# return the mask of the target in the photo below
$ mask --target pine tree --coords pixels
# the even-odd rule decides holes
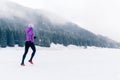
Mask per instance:
[[[7,39],[6,30],[1,30],[1,41],[0,39],[1,43],[1,47],[4,47],[2,48],[7,47]]]

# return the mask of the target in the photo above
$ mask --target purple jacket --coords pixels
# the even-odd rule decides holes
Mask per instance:
[[[32,27],[28,27],[25,29],[26,35],[26,41],[29,41],[34,42],[34,35],[33,28]]]

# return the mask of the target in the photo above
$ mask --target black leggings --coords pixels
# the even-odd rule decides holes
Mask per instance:
[[[24,61],[28,52],[29,48],[30,46],[33,51],[31,55],[31,57],[29,61],[31,61],[33,58],[35,54],[36,50],[34,43],[29,41],[26,41],[25,44],[25,51],[22,58],[22,63],[20,64],[24,64]]]

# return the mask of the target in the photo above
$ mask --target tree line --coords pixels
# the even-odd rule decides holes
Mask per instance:
[[[106,37],[104,37],[100,35],[96,35],[91,32],[88,31],[84,29],[80,28],[76,25],[71,23],[67,23],[67,24],[60,26],[62,25],[55,25],[45,22],[47,23],[38,22],[40,23],[35,24],[35,26],[36,26],[34,30],[35,30],[35,35],[37,38],[35,40],[35,44],[39,46],[46,47],[50,47],[51,43],[60,44],[61,44],[65,46],[72,45],[80,46],[84,46],[86,48],[88,46],[104,47],[113,48],[119,48],[120,44],[120,43],[114,41]],[[26,23],[21,20],[18,21],[17,19],[17,22],[13,20],[14,21],[7,19],[1,19],[0,22],[0,46],[3,47],[8,47],[6,46],[14,47],[16,45],[23,47],[25,42],[25,27],[28,26],[23,23]]]

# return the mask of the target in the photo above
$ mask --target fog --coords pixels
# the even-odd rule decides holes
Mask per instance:
[[[0,0],[0,13],[1,11],[0,16],[2,18],[10,18],[11,19],[16,16],[17,17],[22,18],[26,20],[28,20],[29,23],[36,23],[36,19],[35,16],[38,12],[39,15],[41,15],[46,18],[49,19],[52,24],[60,25],[61,23],[61,25],[66,23],[67,22],[69,21],[63,17],[60,16],[54,13],[43,10],[34,9],[27,7],[23,5],[21,5],[17,3],[6,0]]]
[[[0,1],[0,17],[10,17],[14,15],[15,16],[17,16],[22,17],[26,15],[22,13],[24,12],[21,12],[19,9],[18,11],[18,7],[17,7],[12,4],[10,4],[12,3],[6,0],[5,1],[1,0]]]
[[[101,34],[105,36],[107,36],[111,38],[120,42],[120,27],[119,29],[120,23],[119,25],[120,17],[120,10],[119,12],[120,7],[119,2],[120,4],[120,0],[49,0],[51,1],[47,0],[10,0],[12,1],[23,5],[28,7],[36,9],[40,9],[47,10],[47,11],[52,12],[58,15],[62,16],[66,19],[71,20],[71,21],[76,23],[80,25],[80,26],[97,34]]]
[[[64,18],[63,16],[58,15],[54,13],[43,10],[36,10],[38,13],[49,20],[50,20],[51,23],[55,25],[63,25],[68,22],[69,22],[69,20]]]

